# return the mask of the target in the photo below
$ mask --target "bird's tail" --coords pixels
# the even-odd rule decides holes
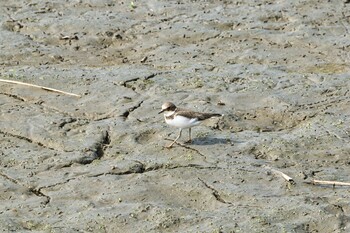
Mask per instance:
[[[219,117],[223,116],[223,114],[213,113],[204,113],[197,119],[201,120],[205,120],[213,117]]]

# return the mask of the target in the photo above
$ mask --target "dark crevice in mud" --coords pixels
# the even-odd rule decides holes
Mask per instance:
[[[0,130],[0,134],[3,134],[4,136],[17,138],[23,140],[24,140],[30,143],[35,144],[41,147],[52,150],[59,150],[45,145],[43,143],[34,141],[31,139],[20,135],[16,135],[11,133],[5,132]]]
[[[58,128],[63,128],[65,125],[73,123],[78,121],[78,119],[70,117],[66,119],[65,119],[60,123],[58,124]]]
[[[26,99],[23,98],[19,96],[14,94],[4,93],[0,93],[1,94],[2,94],[9,97],[13,98],[22,102],[26,102]]]
[[[308,103],[304,103],[295,105],[294,107],[298,109],[294,110],[296,109],[293,110],[296,111],[300,109],[310,109],[323,107],[327,107],[334,106],[334,104],[340,103],[349,99],[350,99],[350,96],[344,96],[349,92],[345,92],[345,94],[341,96],[331,97],[333,98],[327,98],[319,101]]]
[[[60,185],[65,184],[72,180],[76,179],[76,177],[72,177],[74,178],[69,178],[64,181],[52,184],[45,186],[41,186],[43,187],[33,189],[34,191],[35,189],[37,193],[38,192],[42,193],[41,189],[42,191],[42,189],[46,189],[54,187]]]
[[[188,168],[205,169],[220,169],[219,167],[213,166],[204,166],[197,164],[189,164],[185,165],[177,164],[155,164],[155,165],[148,167],[144,170],[147,171],[145,172],[158,170],[165,169],[171,169],[184,168]]]
[[[121,85],[127,88],[130,88],[126,85],[131,82],[135,82],[141,79],[148,80],[153,78],[160,74],[164,73],[162,72],[158,72],[160,73],[153,73],[145,77],[139,77],[128,80],[125,81],[121,83]]]
[[[219,36],[220,38],[221,33],[218,33],[214,35],[209,37],[203,38],[202,38],[198,41],[202,42],[207,41],[218,38]]]
[[[41,191],[41,188],[38,189],[34,188],[29,188],[29,191],[35,195],[39,197],[43,197],[46,198],[46,199],[43,204],[46,205],[50,203],[51,199],[51,197],[45,194]]]
[[[136,78],[124,81],[125,82],[121,83],[121,85],[127,88],[130,88],[126,85],[130,82],[134,82],[142,78],[140,77],[138,77]]]
[[[118,175],[126,175],[130,174],[143,173],[146,171],[145,166],[143,163],[138,162],[138,163],[132,166],[127,170],[122,172],[121,173],[120,171]]]
[[[222,203],[227,204],[231,204],[233,203],[224,200],[216,189],[206,183],[205,181],[198,177],[198,181],[199,179],[204,185],[206,187],[212,191],[212,195],[214,196],[216,200]]]
[[[102,143],[105,145],[109,145],[111,141],[109,132],[107,131],[105,131],[105,135],[104,135]]]
[[[102,158],[104,154],[103,146],[102,145],[98,145],[95,150],[90,152],[87,156],[84,156],[78,159],[71,164],[69,164],[65,167],[67,167],[71,166],[74,162],[79,164],[84,165],[90,164],[94,161]]]
[[[134,111],[140,107],[141,107],[141,106],[144,101],[139,102],[137,105],[136,105],[128,109],[128,110],[121,114],[121,115],[124,119],[125,120],[127,119],[130,114],[130,113]]]
[[[49,185],[37,188],[29,188],[29,191],[39,197],[45,197],[47,200],[42,204],[46,205],[51,202],[51,197],[44,193],[43,192],[43,191],[41,190],[46,189],[60,185],[66,184],[67,183],[72,180],[76,179],[76,177],[74,177],[72,178],[66,179],[65,181],[56,183],[54,184]]]
[[[0,173],[0,177],[1,176],[8,180],[12,182],[12,183],[19,184],[19,182],[15,179],[11,177],[10,177],[7,175],[3,173]]]
[[[63,166],[66,167],[70,167],[74,162],[79,164],[86,165],[91,163],[95,160],[101,159],[104,155],[105,151],[105,149],[110,143],[110,136],[108,131],[104,131],[102,134],[101,140],[98,142],[94,144],[96,145],[92,148],[85,151],[86,154],[87,152],[87,155],[80,158],[72,162],[65,165]]]
[[[62,164],[61,164],[54,166],[50,167],[56,169],[67,168],[71,167],[74,163],[75,162],[71,161],[70,162]]]
[[[1,176],[15,184],[19,185],[28,189],[28,191],[35,195],[39,197],[45,197],[46,199],[43,204],[46,205],[50,202],[51,198],[51,197],[42,193],[41,188],[39,189],[34,188],[30,187],[25,186],[27,185],[22,184],[17,180],[3,173],[0,173],[0,177]]]
[[[212,166],[204,166],[197,164],[189,164],[185,165],[175,164],[155,164],[151,166],[147,167],[146,165],[141,162],[137,161],[134,162],[138,162],[137,163],[131,166],[131,167],[124,171],[119,171],[113,172],[115,171],[106,172],[92,175],[91,177],[97,177],[105,175],[122,175],[137,174],[155,171],[160,170],[169,170],[181,168],[185,168],[206,169],[221,169],[220,167]]]
[[[123,171],[119,171],[113,172],[114,171],[100,173],[96,174],[94,174],[88,177],[97,177],[105,175],[127,175],[131,174],[144,173],[146,169],[144,164],[140,162],[137,162],[137,163],[127,169],[128,170]]]
[[[109,113],[101,117],[95,118],[92,120],[95,122],[106,120],[111,118],[115,116],[112,114],[115,110],[111,113]]]
[[[111,141],[110,136],[108,131],[105,131],[103,135],[102,140],[99,144],[96,151],[98,157],[97,158],[99,159],[103,157],[105,152],[105,148],[109,145]]]

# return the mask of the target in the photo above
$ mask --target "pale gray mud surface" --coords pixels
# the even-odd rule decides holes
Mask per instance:
[[[350,232],[350,187],[308,184],[313,179],[350,182],[350,81],[349,77],[350,25],[350,4],[340,1],[135,1],[133,6],[129,1],[0,1],[0,77],[45,86],[83,95],[79,98],[18,85],[0,83],[0,228],[5,232],[276,232]],[[166,125],[162,116],[157,114],[163,101],[171,101],[184,108],[226,114],[221,118],[192,129],[193,143],[164,149],[179,131]],[[294,179],[295,184],[290,184],[270,168],[283,172]],[[180,143],[188,139],[185,131]]]

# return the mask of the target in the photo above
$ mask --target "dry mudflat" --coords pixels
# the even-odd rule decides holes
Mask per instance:
[[[0,82],[0,228],[5,232],[298,232],[350,232],[350,186],[310,184],[313,180],[350,182],[350,81],[349,77],[350,27],[350,4],[345,1],[158,1],[154,0],[142,1],[63,1],[16,0],[0,2],[0,78],[45,86],[81,95],[81,98],[14,84]],[[193,144],[182,144],[187,138],[187,131],[173,149],[164,148],[179,132],[165,124],[162,116],[157,114],[163,101],[172,101],[180,106],[200,111],[224,113],[224,117],[209,122],[192,130]],[[278,171],[290,176],[295,182],[287,182]]]

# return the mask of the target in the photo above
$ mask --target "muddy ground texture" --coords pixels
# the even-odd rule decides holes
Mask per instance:
[[[350,187],[308,184],[313,179],[350,182],[350,81],[349,77],[350,25],[350,5],[344,1],[144,1],[62,1],[0,1],[0,78],[46,86],[81,95],[79,98],[24,86],[0,83],[0,227],[5,232],[253,232],[350,232]],[[158,112],[163,101],[172,101],[180,106],[200,111],[224,113],[224,117],[192,129],[193,144],[182,144],[187,138],[187,131],[172,150],[163,147],[177,136],[178,130],[167,126]],[[293,177],[294,182],[288,182],[272,168]]]

